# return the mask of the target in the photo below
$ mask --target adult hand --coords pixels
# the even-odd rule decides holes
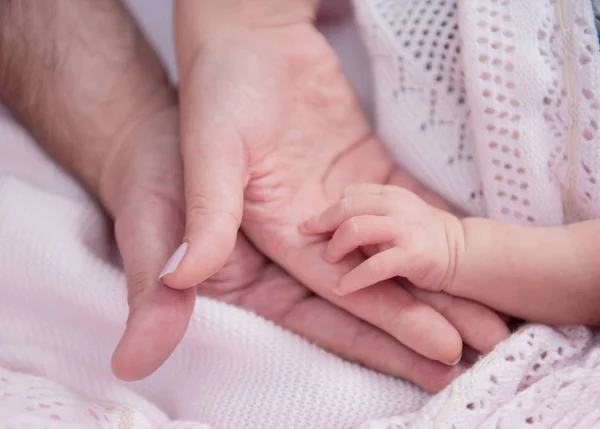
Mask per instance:
[[[138,379],[155,370],[170,354],[187,328],[195,297],[195,290],[175,291],[163,286],[157,279],[160,265],[182,236],[184,213],[180,156],[178,150],[176,101],[156,57],[123,7],[117,0],[99,0],[92,2],[65,0],[51,7],[29,2],[8,2],[0,17],[0,95],[52,156],[80,180],[103,204],[109,214],[115,218],[117,240],[123,259],[128,283],[130,312],[125,333],[112,361],[115,372],[124,379]],[[412,380],[432,391],[449,381],[458,370],[421,359],[380,331],[321,299],[309,296],[304,288],[268,263],[240,241],[224,271],[207,282],[207,291],[254,310],[346,357]],[[437,304],[457,313],[455,317],[447,317],[457,326],[476,317],[470,304],[462,310],[439,294]],[[283,297],[273,301],[268,291],[276,285]],[[226,181],[228,171],[239,172],[234,165],[223,170]],[[233,244],[238,228],[233,228],[228,240]],[[213,169],[213,185],[221,183]],[[219,249],[224,262],[230,252]],[[486,330],[485,318],[481,317],[480,329]],[[237,191],[231,184],[221,189]]]
[[[113,369],[120,378],[132,380],[142,378],[160,366],[176,346],[187,328],[195,297],[195,288],[179,291],[164,286],[158,280],[160,265],[182,236],[185,217],[182,169],[178,147],[177,114],[175,106],[165,108],[146,118],[120,146],[102,188],[104,197],[115,216],[115,232],[124,263],[129,289],[130,314],[124,336],[113,357]],[[243,235],[238,235],[234,250],[221,270],[201,285],[199,293],[246,308],[349,360],[413,381],[427,390],[434,391],[441,389],[463,370],[463,366],[451,367],[423,358],[381,330],[363,321],[311,292],[279,267],[268,260],[249,243]],[[455,320],[466,323],[466,317],[476,317],[476,308],[465,302],[461,304],[465,310]],[[440,295],[442,306],[450,304]]]
[[[445,295],[415,293],[419,299],[392,281],[343,297],[334,296],[330,291],[335,280],[358,264],[364,258],[357,252],[336,266],[326,263],[323,258],[326,239],[302,236],[297,229],[299,222],[337,200],[347,185],[359,182],[394,183],[415,189],[418,185],[394,166],[375,137],[332,50],[308,20],[291,21],[287,14],[284,20],[263,26],[237,23],[232,30],[223,31],[213,38],[204,34],[190,55],[190,32],[181,33],[188,37],[179,43],[183,159],[187,208],[185,241],[164,270],[164,282],[173,288],[186,289],[207,279],[222,267],[234,247],[239,225],[259,249],[321,297],[385,332],[425,357],[451,363],[461,356],[462,338],[479,351],[488,351],[509,332],[496,314],[467,301],[454,300]],[[183,20],[176,27],[185,29],[190,15],[180,11],[176,14]],[[416,190],[427,199],[434,199],[422,189]]]
[[[179,291],[163,286],[158,280],[160,266],[182,235],[185,217],[182,168],[178,149],[177,114],[175,107],[166,107],[141,122],[122,145],[109,168],[112,172],[103,184],[103,194],[115,217],[115,232],[124,263],[129,289],[130,314],[124,336],[113,357],[113,369],[120,378],[132,380],[142,378],[160,366],[176,346],[187,328],[195,297],[195,288]],[[380,330],[312,293],[280,268],[266,259],[242,235],[238,235],[235,247],[224,267],[201,286],[201,293],[248,309],[349,360],[410,380],[431,391],[439,390],[463,370],[463,366],[451,367],[423,358]],[[468,307],[466,313],[473,315]]]

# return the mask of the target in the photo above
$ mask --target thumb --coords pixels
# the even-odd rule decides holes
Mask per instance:
[[[118,378],[125,380],[138,380],[147,376],[160,367],[178,345],[187,329],[195,301],[195,288],[182,291],[170,289],[158,281],[158,270],[181,237],[181,228],[177,228],[179,212],[169,201],[155,197],[149,193],[131,198],[117,216],[115,222],[115,232],[126,275],[128,291],[129,315],[124,333],[114,353],[112,363],[113,371]]]
[[[184,240],[168,261],[160,275],[161,280],[170,287],[177,289],[184,289],[197,285],[213,275],[223,267],[234,248],[242,217],[245,187],[248,168],[243,142],[232,123],[219,120],[219,115],[213,115],[208,108],[213,106],[199,106],[200,100],[189,100],[186,110],[182,101],[182,135],[181,148],[184,166],[184,180],[186,207],[186,223]]]

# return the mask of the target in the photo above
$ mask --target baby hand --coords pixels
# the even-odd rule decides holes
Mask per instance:
[[[346,255],[359,248],[366,247],[373,250],[372,256],[339,279],[334,288],[335,293],[344,295],[397,276],[404,277],[418,287],[432,291],[444,291],[452,285],[458,261],[464,248],[464,232],[460,220],[451,214],[435,208],[426,203],[415,194],[401,187],[387,185],[364,184],[347,187],[341,200],[321,213],[310,218],[301,224],[301,230],[306,234],[317,234],[334,233],[325,251],[325,260],[336,264]]]

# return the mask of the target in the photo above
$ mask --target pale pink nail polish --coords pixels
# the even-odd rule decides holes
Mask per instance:
[[[188,243],[184,243],[179,246],[168,260],[160,274],[158,278],[162,280],[164,276],[174,273],[178,267],[188,249]]]

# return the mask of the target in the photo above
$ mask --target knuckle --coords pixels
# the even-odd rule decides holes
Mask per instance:
[[[353,212],[355,206],[354,202],[352,198],[344,198],[340,201],[339,205],[339,209],[343,216],[351,216]]]
[[[228,210],[226,210],[221,207],[221,203],[212,198],[202,194],[194,194],[187,197],[186,202],[186,218],[187,222],[196,222],[201,219],[210,217],[213,218],[228,218],[237,225],[241,222],[240,216]]]
[[[359,224],[355,218],[352,218],[348,220],[342,225],[344,235],[348,235],[354,237],[359,235],[360,233],[360,228]]]
[[[427,290],[439,291],[440,287],[440,270],[430,252],[423,248],[419,252],[411,253],[408,262],[413,268],[413,272],[411,280],[414,283]]]
[[[205,216],[212,213],[214,210],[214,203],[211,198],[204,195],[198,194],[194,194],[186,197],[186,214],[188,218],[192,217],[201,216]]]
[[[428,251],[428,245],[425,239],[413,239],[411,245],[409,254],[412,261],[410,262],[416,262],[421,261],[427,257]]]
[[[149,281],[151,277],[150,277],[148,272],[140,270],[131,272],[127,276],[127,298],[130,308],[136,308],[140,306],[152,289]]]
[[[400,332],[408,329],[412,329],[412,325],[417,317],[418,318],[419,313],[422,308],[423,304],[416,301],[406,304],[393,312],[388,321],[387,325],[392,332]]]
[[[382,272],[385,272],[387,267],[385,262],[380,259],[382,258],[380,258],[373,257],[368,259],[366,263],[367,265],[367,270],[370,274],[374,274]]]

